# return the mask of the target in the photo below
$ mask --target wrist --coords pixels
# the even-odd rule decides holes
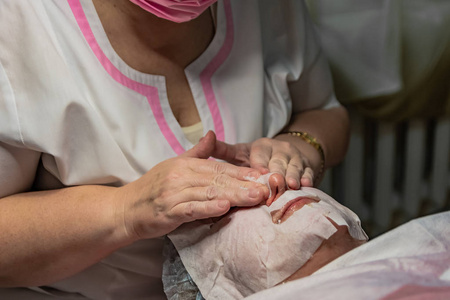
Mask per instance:
[[[140,238],[134,229],[133,224],[130,224],[130,216],[129,216],[130,209],[127,204],[132,196],[133,189],[129,189],[129,184],[124,186],[116,188],[112,196],[114,204],[114,220],[116,231],[117,240],[125,245],[130,244],[140,239]]]

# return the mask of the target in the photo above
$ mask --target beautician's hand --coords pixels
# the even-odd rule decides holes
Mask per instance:
[[[183,223],[205,218],[220,216],[226,213],[233,206],[254,206],[266,200],[270,194],[268,188],[264,185],[246,180],[245,177],[257,177],[261,175],[253,169],[207,159],[213,154],[216,141],[214,133],[209,132],[196,146],[182,155],[162,162],[154,167],[139,179],[121,188],[117,198],[118,208],[123,210],[123,222],[128,234],[138,239],[158,237],[170,232]]]
[[[263,174],[270,172],[278,173],[284,176],[284,181],[278,183],[278,187],[279,191],[284,191],[286,185],[291,189],[298,189],[302,186],[313,186],[314,172],[307,157],[295,146],[287,141],[283,141],[267,138],[261,138],[251,143],[244,143],[232,145],[218,141],[216,143],[214,157],[221,159],[240,166],[252,167]]]
[[[269,182],[270,196],[266,201],[266,205],[269,206],[283,194],[286,190],[286,186],[284,176],[278,173],[274,173],[269,177],[268,184]]]

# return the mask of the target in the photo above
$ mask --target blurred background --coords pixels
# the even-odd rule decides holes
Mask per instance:
[[[337,98],[349,109],[352,123],[352,133],[349,151],[346,160],[335,168],[328,170],[320,187],[359,215],[368,235],[372,238],[382,233],[414,218],[450,209],[450,0],[306,0],[310,13],[315,24],[322,47],[330,62]]]

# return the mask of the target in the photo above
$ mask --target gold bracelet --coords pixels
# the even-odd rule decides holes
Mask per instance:
[[[290,135],[299,137],[301,138],[316,149],[319,153],[321,158],[321,162],[319,171],[316,177],[316,178],[320,178],[320,177],[324,171],[325,163],[325,155],[323,149],[321,145],[317,140],[316,138],[305,132],[295,131],[286,131],[288,132],[283,132]]]

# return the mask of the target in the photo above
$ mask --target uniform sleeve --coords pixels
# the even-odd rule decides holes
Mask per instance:
[[[318,42],[313,24],[303,1],[294,0],[278,1],[263,1],[261,13],[262,20],[267,19],[273,20],[262,25],[263,33],[264,56],[267,76],[273,90],[279,99],[284,99],[288,102],[288,106],[292,105],[292,112],[296,113],[302,111],[314,109],[325,109],[340,106],[334,95],[333,84],[327,60]]]
[[[40,155],[39,153],[28,149],[16,147],[2,143],[0,143],[0,198],[14,194],[30,190],[33,184],[34,179]]]
[[[306,6],[302,0],[297,2],[301,2],[297,13],[301,15],[298,19],[302,20],[299,25],[302,31],[299,35],[298,43],[303,43],[298,46],[302,51],[298,55],[302,56],[303,67],[301,69],[301,73],[288,84],[293,106],[293,112],[296,113],[307,110],[316,109],[325,109],[339,106],[340,105],[335,96],[333,87],[333,83],[327,59],[321,48],[315,29]]]
[[[321,51],[319,51],[316,58],[313,62],[302,74],[297,80],[288,83],[289,90],[293,105],[293,112],[296,113],[303,111],[314,109],[327,109],[340,106],[340,104],[335,96],[331,74],[327,60]]]
[[[7,74],[0,60],[0,198],[29,190],[33,183],[37,167],[40,157],[40,152],[34,151],[27,148],[23,143],[21,136],[18,114],[14,94],[8,79]]]

